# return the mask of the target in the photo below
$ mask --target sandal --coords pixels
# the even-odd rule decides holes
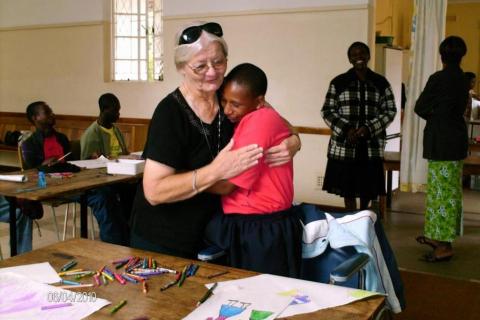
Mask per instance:
[[[431,248],[435,250],[438,246],[434,241],[424,236],[418,236],[417,238],[416,236],[416,241],[421,244],[427,245],[431,247]]]
[[[445,256],[436,256],[433,251],[432,253],[428,253],[422,256],[421,260],[427,262],[431,263],[447,261],[451,260],[452,256],[453,258],[453,253],[450,254]]]

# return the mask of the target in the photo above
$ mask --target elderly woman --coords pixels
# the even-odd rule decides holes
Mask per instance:
[[[233,177],[255,165],[263,155],[263,150],[254,144],[232,151],[233,124],[225,117],[220,106],[217,91],[222,84],[227,67],[228,47],[223,37],[223,31],[219,24],[212,22],[192,25],[179,32],[176,37],[175,61],[177,70],[184,78],[179,87],[159,103],[152,118],[146,145],[143,156],[146,160],[143,182],[139,187],[132,212],[132,246],[143,249],[184,257],[193,258],[203,245],[204,228],[211,217],[220,207],[219,197],[204,191],[219,181]],[[266,151],[267,161],[274,165],[280,165],[288,161],[299,147],[300,141],[296,135],[285,140],[278,146]]]
[[[469,93],[469,84],[460,66],[463,57],[467,51],[466,44],[462,38],[455,36],[449,36],[440,43],[439,51],[444,68],[430,76],[424,89],[417,101],[414,109],[416,114],[426,120],[423,142],[423,157],[428,160],[427,189],[424,234],[416,238],[417,242],[427,245],[433,250],[423,257],[428,262],[449,261],[454,253],[452,245],[454,240],[461,232],[463,209],[462,180],[463,159],[467,158],[468,142],[468,134],[466,124],[463,116],[465,111]]]

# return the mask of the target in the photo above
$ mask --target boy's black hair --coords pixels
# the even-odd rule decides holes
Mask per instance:
[[[34,124],[33,117],[37,115],[39,107],[46,105],[47,104],[43,101],[36,101],[31,103],[27,106],[26,113],[27,119],[33,124]]]
[[[462,38],[457,36],[449,36],[442,41],[439,47],[439,51],[441,58],[442,62],[446,64],[459,65],[463,57],[467,52],[467,48],[466,44]]]
[[[102,112],[106,109],[112,107],[120,106],[120,104],[119,100],[114,94],[110,93],[106,93],[102,95],[101,95],[98,101],[100,110],[100,112]]]
[[[268,84],[267,79],[265,72],[258,67],[252,64],[248,63],[244,63],[238,65],[231,70],[225,78],[223,86],[230,82],[235,82],[239,84],[248,88],[250,93],[253,97],[264,96],[266,93]]]
[[[464,75],[468,82],[469,82],[476,78],[476,77],[475,73],[471,72],[465,72]]]
[[[370,57],[370,51],[369,47],[365,43],[357,41],[357,42],[352,43],[349,47],[347,51],[347,55],[349,59],[350,57],[350,53],[353,48],[357,47],[364,48],[367,52]]]

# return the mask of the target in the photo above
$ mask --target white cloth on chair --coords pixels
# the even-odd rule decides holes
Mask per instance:
[[[394,287],[377,238],[374,225],[377,217],[373,211],[365,210],[354,214],[350,214],[337,219],[325,212],[326,220],[317,220],[304,225],[303,241],[302,246],[302,258],[313,258],[323,253],[329,244],[334,249],[349,246],[354,246],[357,251],[365,253],[369,255],[371,259],[366,266],[366,281],[365,286],[366,290],[387,294],[387,302],[393,312],[397,313],[401,311],[400,303],[395,293]]]

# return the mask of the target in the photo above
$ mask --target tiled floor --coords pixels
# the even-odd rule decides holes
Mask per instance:
[[[474,279],[480,282],[480,191],[464,190],[464,228],[463,235],[456,240],[454,244],[455,255],[450,262],[434,263],[428,263],[420,260],[420,257],[430,249],[426,246],[418,244],[415,240],[416,236],[423,234],[423,227],[424,195],[420,193],[414,194],[398,192],[393,198],[392,209],[384,226],[391,245],[395,253],[399,266],[404,269],[429,273],[451,277],[466,279]]]
[[[464,197],[464,209],[465,213],[464,226],[464,235],[456,240],[454,247],[457,253],[450,262],[438,263],[427,263],[419,260],[420,256],[428,251],[427,247],[416,244],[415,236],[422,234],[423,223],[424,195],[420,193],[416,194],[398,193],[394,194],[392,209],[389,213],[384,226],[400,267],[402,269],[418,271],[459,278],[480,280],[480,191],[465,190]],[[50,209],[46,206],[44,218],[39,221],[41,233],[41,238],[36,227],[34,230],[33,239],[33,249],[57,242],[57,238]],[[5,258],[9,257],[8,225],[0,222],[0,244]],[[63,230],[64,207],[56,209],[58,224],[61,234]],[[72,238],[72,221],[70,217],[68,228],[67,239]],[[77,216],[77,229],[76,236],[79,236],[79,219]],[[96,226],[96,239],[98,239],[98,226]]]
[[[33,249],[40,248],[54,243],[58,241],[52,212],[50,206],[44,206],[44,217],[38,221],[38,227],[35,223],[33,226]],[[9,238],[9,225],[5,223],[0,223],[0,244],[4,259],[10,257]],[[67,205],[62,205],[62,206],[55,208],[60,239],[63,239],[63,234],[66,206]],[[72,207],[69,208],[69,218],[67,222],[66,239],[70,239],[73,238],[73,232],[74,228]],[[80,232],[80,219],[79,206],[77,203],[76,208],[77,213],[76,216],[76,221],[75,236],[79,238]],[[94,223],[94,238],[99,240],[98,225],[95,219],[93,219]],[[88,222],[90,227],[91,220],[90,217],[90,208],[89,211],[89,218]],[[91,234],[89,230],[89,236],[91,239]]]

